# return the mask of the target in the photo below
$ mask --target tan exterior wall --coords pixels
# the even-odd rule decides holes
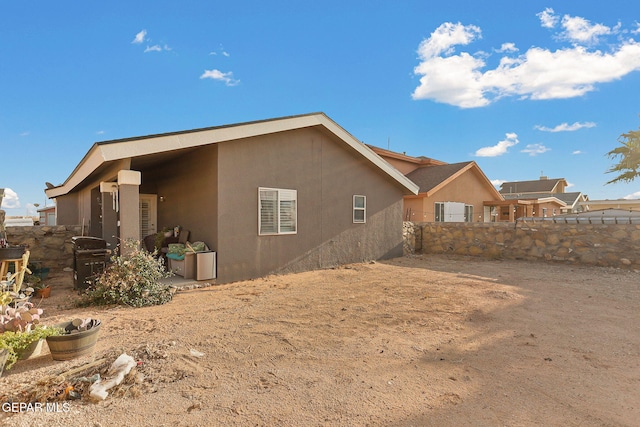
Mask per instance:
[[[78,217],[78,193],[72,193],[56,198],[56,212],[58,225],[75,225],[80,224]]]
[[[340,139],[321,128],[310,128],[214,144],[187,151],[176,151],[174,157],[161,164],[137,166],[135,159],[131,164],[132,169],[141,171],[142,179],[139,193],[158,195],[157,228],[180,226],[190,232],[190,241],[203,241],[217,253],[217,282],[222,283],[258,277],[273,273],[295,272],[328,267],[346,263],[402,256],[402,186],[371,164]],[[297,190],[297,235],[258,236],[258,187],[265,187]],[[76,221],[97,208],[92,205],[91,189],[110,176],[105,175],[75,194]],[[365,224],[353,224],[353,195],[365,195],[367,204]]]
[[[435,202],[458,202],[473,206],[474,215],[473,222],[480,222],[484,221],[484,202],[495,198],[494,194],[482,184],[480,179],[473,170],[467,170],[442,188],[428,197],[424,197],[417,199],[411,196],[405,197],[405,214],[408,209],[411,209],[411,216],[410,220],[414,222],[431,222],[435,221]],[[405,221],[410,219],[405,217]]]
[[[141,188],[141,193],[158,194],[157,217],[158,229],[177,226],[190,231],[190,241],[203,241],[213,250],[217,249],[217,227],[218,145],[209,145],[183,155],[178,155],[168,163],[143,172],[143,184]]]
[[[263,137],[219,144],[219,154],[218,243],[218,280],[225,282],[257,277],[272,273],[294,272],[333,266],[344,263],[398,256],[402,256],[402,194],[399,187],[391,183],[358,155],[347,151],[337,139],[315,129],[308,129]],[[294,235],[258,236],[258,187],[265,187],[297,190],[298,217],[298,232]],[[367,203],[367,224],[352,224],[352,205],[353,195],[365,195]]]

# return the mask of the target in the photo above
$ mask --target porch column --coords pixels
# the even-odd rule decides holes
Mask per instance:
[[[514,206],[513,204],[509,204],[509,222],[515,222],[515,217]]]
[[[120,241],[123,254],[126,250],[123,244],[126,239],[140,240],[139,203],[139,187],[141,183],[141,172],[129,170],[119,170],[118,175],[119,199],[119,209]]]

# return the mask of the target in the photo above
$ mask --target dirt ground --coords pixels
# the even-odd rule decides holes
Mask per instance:
[[[640,419],[640,272],[617,269],[425,255],[262,279],[178,292],[173,301],[160,307],[138,308],[74,309],[70,272],[52,277],[52,297],[41,302],[46,324],[85,316],[102,320],[98,344],[92,354],[66,362],[53,362],[46,346],[40,357],[20,362],[0,377],[1,403],[16,399],[16,391],[54,395],[65,390],[65,377],[55,375],[103,358],[102,373],[122,352],[134,356],[139,366],[103,401],[91,402],[85,389],[75,384],[82,399],[69,401],[55,412],[33,411],[10,415],[0,412],[0,423],[15,426],[535,426],[637,426]],[[46,386],[35,383],[48,378]],[[83,372],[87,377],[98,370]]]

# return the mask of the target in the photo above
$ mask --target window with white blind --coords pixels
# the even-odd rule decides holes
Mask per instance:
[[[358,195],[353,195],[353,223],[366,223],[366,196]]]
[[[288,189],[259,188],[259,206],[258,219],[259,235],[297,234],[297,191]]]

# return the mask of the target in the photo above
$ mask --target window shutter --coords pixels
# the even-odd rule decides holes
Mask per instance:
[[[279,216],[280,220],[279,229],[279,233],[291,233],[296,232],[297,221],[296,214],[296,206],[297,190],[279,190],[280,201],[279,202]]]
[[[260,205],[259,234],[273,234],[277,233],[277,198],[278,194],[277,190],[269,190],[261,189],[259,192]]]

